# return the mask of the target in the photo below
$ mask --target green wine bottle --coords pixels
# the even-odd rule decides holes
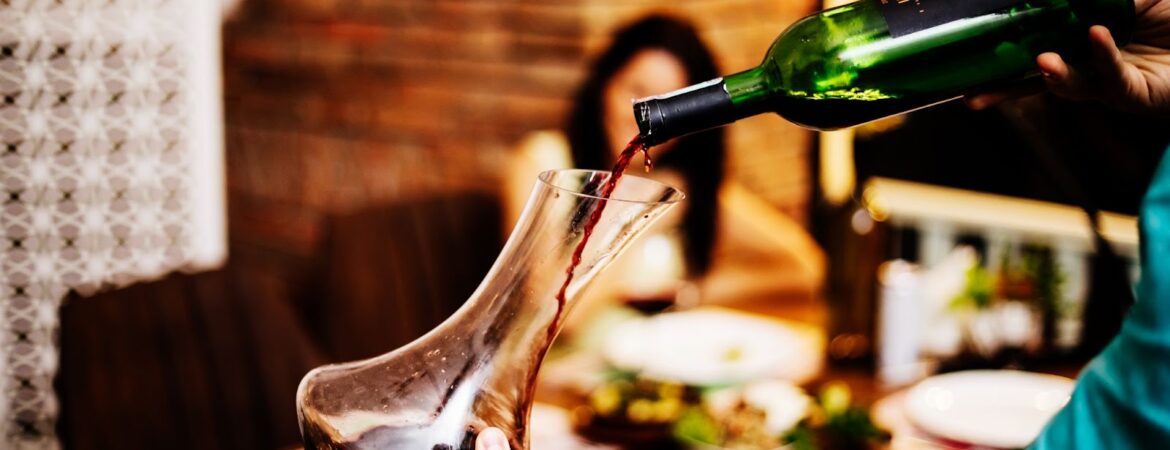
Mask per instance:
[[[760,66],[666,94],[635,101],[634,110],[643,142],[654,145],[679,136],[727,124],[759,113],[774,112],[799,125],[824,130],[843,128],[950,100],[976,90],[1016,81],[1038,74],[1034,58],[1042,52],[1057,51],[1074,60],[1088,50],[1087,28],[1098,23],[1109,27],[1118,43],[1128,40],[1135,17],[1133,0],[864,0],[811,15],[796,22],[775,40]]]

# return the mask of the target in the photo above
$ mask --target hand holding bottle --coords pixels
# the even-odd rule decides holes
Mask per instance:
[[[1044,76],[1044,86],[1055,94],[1072,99],[1095,99],[1120,110],[1150,113],[1170,113],[1170,0],[1135,0],[1136,17],[1135,28],[1130,43],[1119,50],[1109,30],[1102,26],[1094,26],[1089,31],[1093,74],[1071,67],[1057,53],[1043,53],[1035,60]],[[983,109],[1007,99],[1030,92],[1000,91],[967,97],[967,104],[976,109]]]
[[[503,432],[497,428],[488,428],[479,434],[474,445],[476,450],[509,450],[509,444]]]

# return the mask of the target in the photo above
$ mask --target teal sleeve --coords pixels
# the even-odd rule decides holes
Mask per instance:
[[[1170,163],[1164,158],[1144,199],[1140,218],[1141,240],[1141,279],[1137,286],[1136,301],[1118,337],[1082,371],[1070,401],[1051,421],[1030,448],[1037,450],[1130,449],[1170,449]]]

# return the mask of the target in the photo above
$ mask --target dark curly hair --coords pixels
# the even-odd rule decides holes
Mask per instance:
[[[666,51],[678,59],[686,70],[688,83],[693,84],[717,77],[719,73],[712,56],[693,26],[681,20],[664,16],[649,16],[626,26],[616,33],[609,48],[596,59],[586,80],[576,95],[566,128],[574,163],[578,167],[592,169],[609,169],[614,162],[603,118],[603,95],[606,84],[640,52],[653,49]],[[687,193],[687,209],[682,220],[683,244],[689,275],[701,275],[709,268],[715,238],[717,193],[724,176],[725,146],[723,129],[714,129],[680,138],[666,153],[654,155],[656,167],[676,170],[685,178]]]

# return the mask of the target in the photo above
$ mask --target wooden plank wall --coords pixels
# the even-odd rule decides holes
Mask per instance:
[[[291,251],[308,250],[317,240],[316,223],[321,214],[442,190],[496,190],[508,150],[527,131],[559,127],[591,56],[607,44],[608,34],[616,27],[650,12],[665,12],[693,19],[718,56],[721,69],[729,73],[756,65],[776,33],[813,9],[818,2],[758,0],[250,0],[225,27],[225,78],[231,230],[236,239],[253,240]],[[788,214],[804,222],[811,187],[807,161],[812,134],[772,116],[751,119],[732,127],[732,174]]]

